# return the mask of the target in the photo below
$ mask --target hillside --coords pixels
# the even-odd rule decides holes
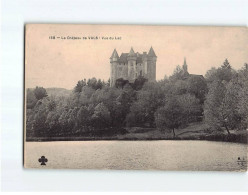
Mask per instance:
[[[64,96],[69,96],[71,94],[72,90],[70,90],[63,88],[46,88],[46,89],[48,96],[53,96],[57,97]]]

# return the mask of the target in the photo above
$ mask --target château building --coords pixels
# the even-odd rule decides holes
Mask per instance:
[[[110,86],[114,86],[116,81],[116,80],[121,78],[125,80],[127,80],[131,83],[133,83],[139,76],[143,76],[145,78],[149,81],[155,81],[156,79],[156,63],[157,57],[152,47],[151,47],[147,55],[147,52],[143,52],[142,54],[138,52],[134,52],[133,48],[132,47],[129,53],[122,53],[119,58],[119,56],[115,48],[110,58],[111,71],[110,80]]]

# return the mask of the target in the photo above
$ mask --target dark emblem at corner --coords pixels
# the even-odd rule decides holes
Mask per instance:
[[[238,163],[240,165],[245,166],[247,162],[243,156],[243,158],[239,157],[238,158],[237,164]]]
[[[40,156],[42,157],[38,159],[38,163],[39,161],[41,164],[42,165],[46,165],[46,161],[47,163],[48,161],[47,157],[46,159],[45,156]]]

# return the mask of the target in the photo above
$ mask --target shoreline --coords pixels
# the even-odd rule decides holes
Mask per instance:
[[[240,136],[240,134],[231,134],[231,137],[223,134],[215,135],[208,135],[196,137],[188,136],[190,137],[186,137],[180,138],[182,137],[170,138],[149,138],[145,137],[141,138],[133,137],[119,137],[115,136],[111,137],[64,137],[28,137],[26,138],[26,142],[43,142],[64,141],[159,141],[164,140],[187,141],[211,141],[226,142],[237,143],[246,144],[248,143],[247,138],[248,137],[242,137],[245,135]]]

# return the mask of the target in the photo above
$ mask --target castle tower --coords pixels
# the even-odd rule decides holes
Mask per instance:
[[[110,81],[110,85],[111,87],[115,85],[115,83],[114,83],[116,79],[117,73],[117,68],[119,57],[119,56],[117,52],[115,48],[110,58],[111,70]]]
[[[151,47],[149,51],[147,61],[148,59],[147,64],[147,77],[149,81],[155,81],[156,79],[156,63],[157,57],[152,47]]]
[[[136,64],[137,56],[132,47],[131,48],[131,49],[127,57],[128,65],[128,80],[132,82],[133,81],[135,80],[137,72],[136,71]]]
[[[148,60],[147,52],[143,52],[142,59],[143,65],[143,69],[144,77],[147,78],[148,70],[147,60]]]

